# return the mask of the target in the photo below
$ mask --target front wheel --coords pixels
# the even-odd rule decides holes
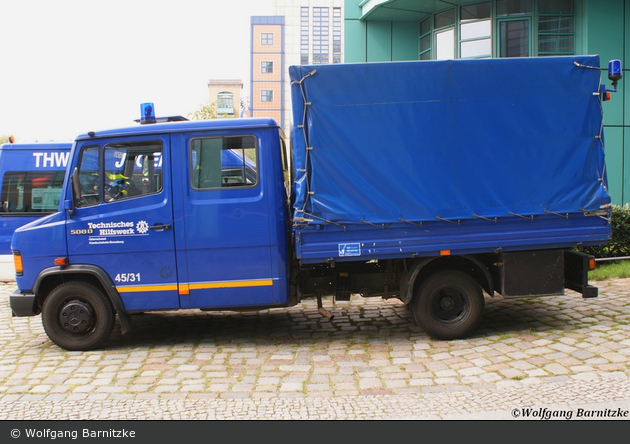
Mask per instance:
[[[436,339],[447,340],[463,338],[475,329],[482,317],[485,303],[483,293],[479,284],[467,274],[454,270],[445,270],[432,275],[418,287],[410,304],[415,321],[431,336]]]
[[[109,336],[113,329],[115,319],[113,309],[110,302],[100,290],[90,284],[76,281],[63,284],[55,288],[46,299],[42,308],[42,321],[44,329],[49,338],[58,346],[67,350],[80,351],[92,350],[100,346]]]

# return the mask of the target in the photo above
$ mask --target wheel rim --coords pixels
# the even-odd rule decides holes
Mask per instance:
[[[431,295],[430,304],[430,312],[433,319],[442,324],[446,324],[451,325],[460,322],[467,314],[470,306],[467,293],[463,291],[458,287],[454,286],[446,286],[437,290]]]
[[[94,320],[93,311],[91,307],[84,302],[77,300],[73,300],[64,304],[59,313],[59,324],[64,330],[70,333],[82,333],[87,331],[92,327]]]

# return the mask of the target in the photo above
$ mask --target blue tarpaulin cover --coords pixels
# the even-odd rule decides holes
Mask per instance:
[[[602,136],[602,111],[599,97],[600,73],[598,56],[370,63],[330,65],[292,66],[289,70],[292,86],[293,145],[296,195],[293,217],[317,224],[326,221],[348,224],[411,221],[451,220],[539,215],[546,212],[573,213],[597,210],[611,202],[607,189]]]

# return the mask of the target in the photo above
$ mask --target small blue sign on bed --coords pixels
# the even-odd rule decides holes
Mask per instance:
[[[357,256],[361,256],[361,250],[360,243],[349,243],[347,244],[339,244],[339,257]]]

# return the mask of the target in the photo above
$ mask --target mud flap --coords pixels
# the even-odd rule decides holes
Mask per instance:
[[[581,293],[583,298],[593,298],[598,296],[598,288],[588,284],[589,261],[595,257],[581,252],[564,250],[564,285],[565,287],[575,291]]]

